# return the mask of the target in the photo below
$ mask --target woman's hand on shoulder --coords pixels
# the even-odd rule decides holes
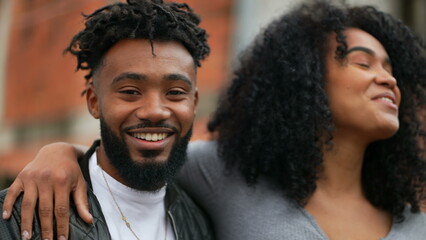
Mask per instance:
[[[9,219],[12,213],[13,206],[17,198],[23,191],[23,198],[21,208],[21,229],[22,239],[31,239],[33,214],[38,199],[38,211],[41,227],[42,239],[53,239],[53,216],[56,221],[57,234],[56,238],[58,239],[62,236],[68,239],[69,213],[69,200],[71,195],[76,205],[79,216],[86,222],[92,224],[93,220],[88,207],[86,188],[86,184],[77,161],[78,157],[83,155],[87,148],[82,146],[74,146],[70,144],[58,142],[44,146],[38,153],[33,161],[30,162],[18,175],[10,187],[4,201],[3,208],[3,219]]]

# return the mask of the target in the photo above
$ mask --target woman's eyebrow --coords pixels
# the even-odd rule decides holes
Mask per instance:
[[[360,46],[356,46],[347,50],[346,55],[350,54],[352,52],[357,51],[361,51],[366,53],[371,56],[376,56],[376,55],[375,51],[369,48]],[[389,57],[387,57],[383,60],[388,64],[391,65],[391,61]]]
[[[355,51],[361,51],[366,53],[372,56],[375,56],[376,55],[374,51],[372,49],[365,47],[360,46],[356,46],[354,47],[353,47],[347,50],[346,54],[348,54]]]

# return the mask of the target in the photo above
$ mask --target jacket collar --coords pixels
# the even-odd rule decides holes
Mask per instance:
[[[96,154],[96,150],[100,145],[100,139],[94,141],[94,142],[87,152],[85,153],[83,157],[79,158],[78,163],[79,161],[80,168],[88,186],[91,189],[93,189],[90,177],[89,168],[89,160],[93,154]]]

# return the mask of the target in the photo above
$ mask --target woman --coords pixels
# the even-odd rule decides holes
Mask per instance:
[[[425,127],[423,123],[425,106],[426,70],[425,45],[409,28],[394,18],[371,7],[341,7],[320,1],[310,5],[304,5],[272,22],[245,53],[233,80],[209,125],[209,130],[218,136],[214,142],[195,142],[189,146],[189,160],[179,176],[179,182],[212,218],[218,239],[393,239],[424,239],[426,218],[420,211],[420,206],[425,203],[426,164],[422,148]],[[71,148],[58,143],[44,149],[32,164],[21,173],[11,188],[16,193],[26,185],[25,191],[39,191],[41,197],[49,186],[27,176],[40,176],[47,171],[53,174],[57,165],[69,165],[77,169],[75,161],[67,159],[52,161],[61,152]],[[77,180],[71,180],[65,185],[73,190],[81,182]],[[70,170],[69,179],[79,179],[79,170]],[[69,195],[62,190],[56,191],[55,198]],[[12,193],[10,199],[17,198]]]

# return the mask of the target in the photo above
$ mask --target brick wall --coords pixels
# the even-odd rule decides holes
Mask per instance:
[[[10,148],[0,151],[0,176],[14,176],[27,162],[33,158],[36,152],[43,144],[53,141],[70,141],[80,143],[90,143],[92,139],[72,137],[71,129],[65,130],[77,113],[86,112],[85,100],[79,95],[84,86],[84,72],[75,72],[75,61],[73,57],[61,54],[73,35],[83,28],[80,12],[89,13],[101,6],[114,1],[98,0],[14,0],[6,70],[4,126],[2,127],[12,133]],[[216,100],[217,91],[228,76],[229,40],[232,29],[232,0],[191,0],[185,1],[180,0],[176,2],[187,2],[203,19],[202,25],[210,34],[209,42],[213,51],[198,73],[198,84],[200,92],[200,103],[199,112],[194,132],[194,138],[206,138],[205,122]]]

